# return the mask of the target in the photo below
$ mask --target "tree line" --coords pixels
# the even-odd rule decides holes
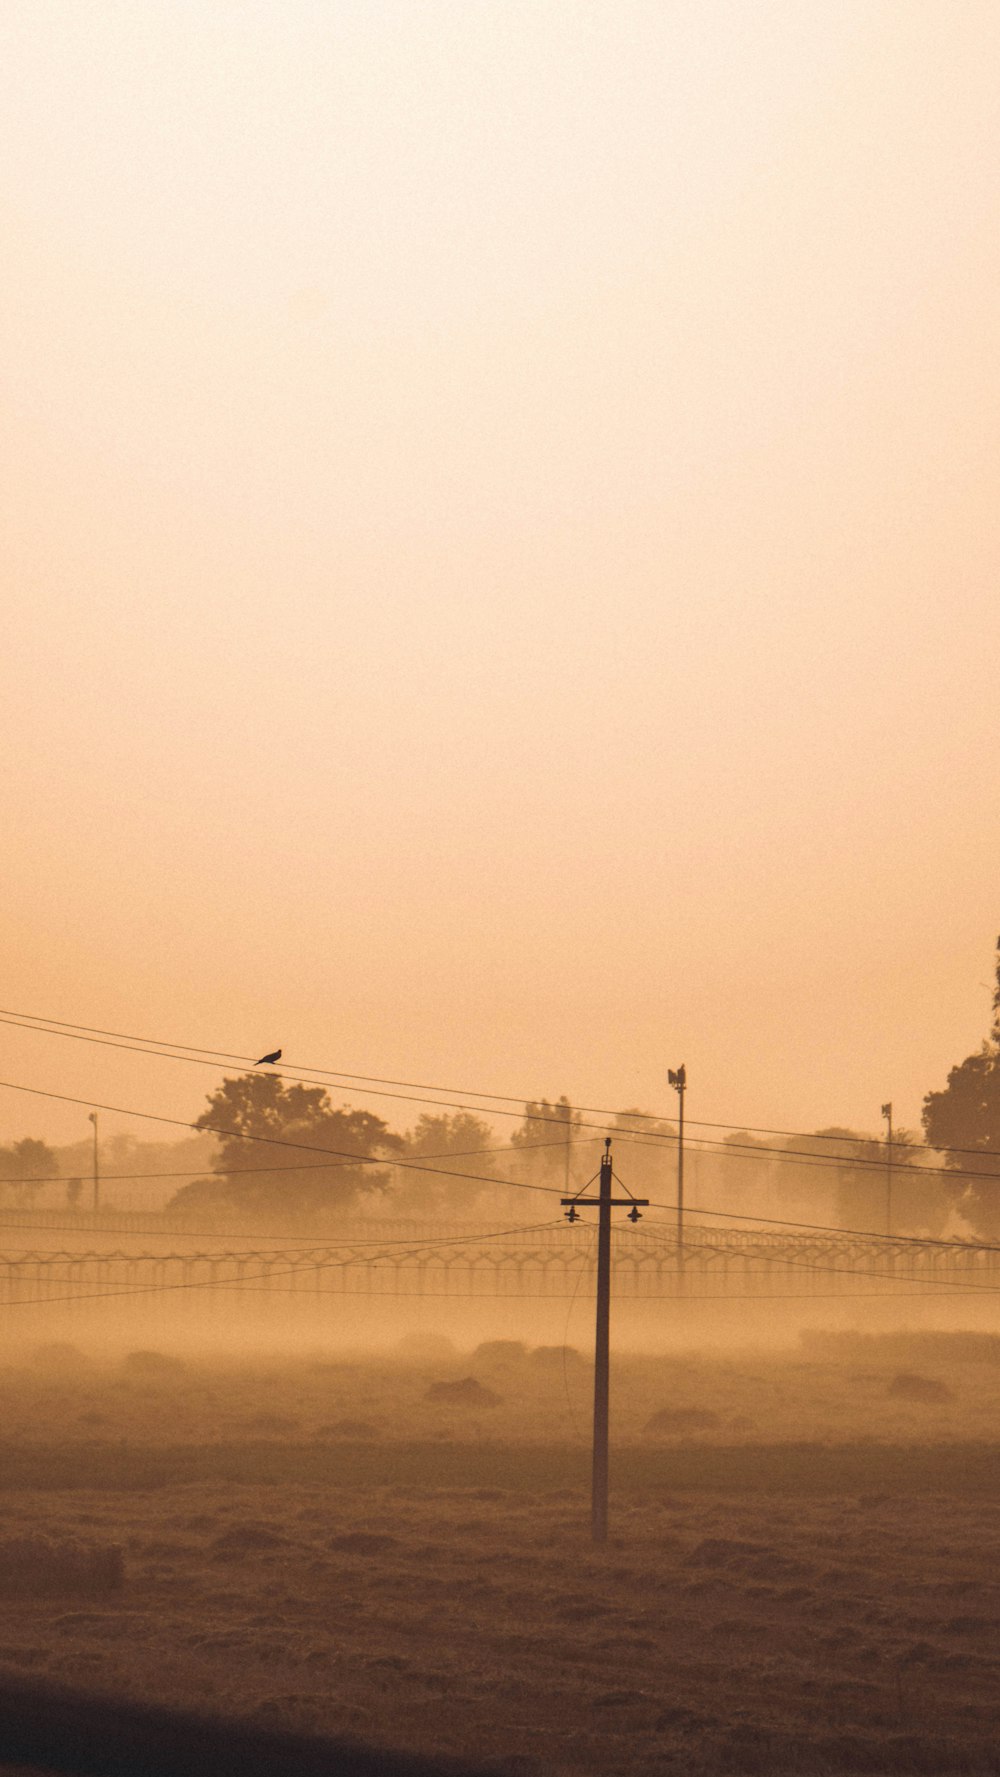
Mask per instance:
[[[223,1081],[211,1094],[193,1128],[217,1139],[213,1170],[176,1190],[167,1208],[199,1215],[296,1223],[330,1220],[380,1205],[401,1215],[434,1220],[526,1209],[523,1184],[576,1188],[605,1132],[591,1127],[565,1097],[527,1102],[522,1121],[504,1141],[483,1118],[467,1110],[425,1112],[402,1134],[370,1111],[334,1105],[326,1089],[252,1071]],[[923,1142],[912,1131],[895,1131],[892,1152],[893,1231],[938,1234],[956,1212],[979,1239],[1000,1239],[1000,946],[998,939],[992,1024],[980,1048],[950,1069],[944,1086],[925,1095],[922,1113]],[[830,1212],[842,1226],[882,1232],[879,1168],[890,1159],[883,1141],[847,1129],[831,1128],[779,1141],[736,1130],[715,1149],[719,1161],[747,1161],[746,1167],[725,1166],[719,1177],[730,1201],[750,1209],[764,1177],[786,1211],[796,1191],[804,1204],[822,1200],[824,1182],[836,1177]],[[676,1153],[676,1128],[636,1110],[619,1111],[606,1127],[619,1141],[634,1194],[654,1196],[668,1190]],[[0,1150],[0,1198],[16,1207],[31,1207],[45,1182],[59,1176],[58,1156],[45,1142],[28,1137]],[[503,1201],[503,1181],[511,1181],[508,1202]]]

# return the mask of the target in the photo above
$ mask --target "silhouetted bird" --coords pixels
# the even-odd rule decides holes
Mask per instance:
[[[264,1055],[260,1059],[253,1064],[256,1066],[274,1064],[278,1062],[282,1055],[282,1050],[280,1049]]]

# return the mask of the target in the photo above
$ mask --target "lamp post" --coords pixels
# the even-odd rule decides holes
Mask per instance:
[[[891,1101],[881,1106],[881,1114],[887,1123],[886,1160],[886,1195],[885,1212],[886,1234],[891,1236],[892,1228],[893,1145],[893,1106]]]
[[[90,1112],[88,1118],[93,1126],[93,1209],[96,1215],[99,1209],[100,1185],[98,1145],[98,1117],[96,1112]]]

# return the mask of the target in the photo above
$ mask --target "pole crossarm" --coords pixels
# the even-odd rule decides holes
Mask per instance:
[[[607,1199],[607,1207],[648,1207],[649,1200],[628,1196],[620,1199],[612,1198]],[[560,1203],[564,1206],[589,1207],[601,1207],[602,1200],[598,1197],[592,1198],[577,1197],[562,1198]]]

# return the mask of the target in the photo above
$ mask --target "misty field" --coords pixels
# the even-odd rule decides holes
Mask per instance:
[[[458,1753],[513,1772],[692,1773],[1000,1772],[1000,1339],[929,1334],[878,1339],[814,1335],[784,1355],[618,1357],[613,1372],[612,1541],[596,1552],[588,1540],[589,1366],[577,1352],[496,1342],[468,1353],[428,1339],[374,1359],[319,1353],[300,1361],[183,1361],[166,1350],[96,1355],[67,1346],[15,1352],[0,1375],[2,1665],[86,1688],[438,1753]]]

